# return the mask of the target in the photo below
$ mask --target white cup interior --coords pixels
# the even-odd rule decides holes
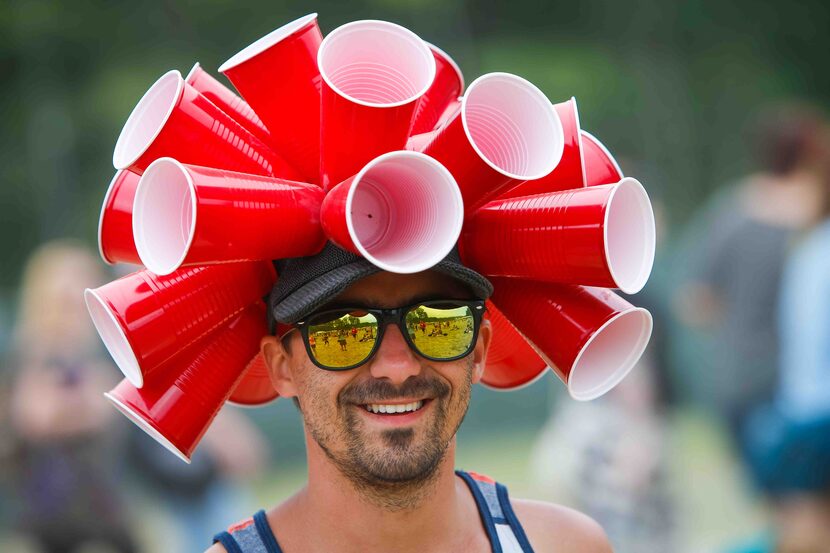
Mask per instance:
[[[365,166],[356,177],[347,197],[347,226],[354,243],[363,256],[377,266],[387,271],[401,273],[412,273],[428,269],[444,258],[458,240],[463,220],[463,201],[456,182],[448,170],[435,159],[417,152],[397,151],[380,156]]]
[[[194,237],[196,221],[196,193],[189,173],[179,162],[171,158],[160,158],[151,164],[144,173],[137,187],[133,210],[133,233],[138,255],[147,269],[158,275],[167,275],[179,268],[184,261]]]
[[[625,178],[616,185],[607,205],[605,216],[604,235],[606,257],[609,269],[616,286],[625,293],[632,294],[639,292],[645,285],[651,273],[655,257],[656,237],[654,214],[649,198],[644,188],[635,178]]]
[[[104,393],[104,397],[108,400],[124,415],[132,422],[152,438],[184,462],[190,464],[190,459],[181,451],[152,424],[143,417],[141,413],[137,413],[128,405],[119,400],[112,392]]]
[[[388,22],[368,20],[350,23],[337,28],[325,37],[318,52],[318,64],[322,78],[334,91],[356,103],[377,107],[392,107],[408,103],[420,97],[432,85],[436,69],[433,54],[427,46],[417,35],[402,27]]]
[[[113,164],[116,169],[126,169],[136,161],[147,149],[158,135],[171,114],[183,91],[184,81],[178,70],[171,70],[158,79],[144,95],[135,107],[123,127],[116,144],[113,155]]]
[[[222,73],[244,62],[249,60],[314,22],[317,18],[317,13],[313,13],[297,19],[278,28],[246,47],[225,62],[219,67],[218,71]]]
[[[132,385],[140,389],[143,385],[143,377],[138,360],[129,342],[123,329],[109,307],[96,291],[91,289],[86,289],[84,293],[85,303],[93,323],[104,344],[117,366]]]
[[[568,384],[569,393],[574,399],[584,401],[595,399],[612,389],[630,372],[642,355],[650,339],[653,324],[651,315],[647,310],[640,308],[633,308],[618,314],[608,321],[586,342],[573,364]]]
[[[520,77],[505,73],[491,73],[478,78],[469,87],[462,101],[462,120],[469,142],[486,163],[499,172],[514,179],[529,180],[541,178],[550,173],[560,161],[564,146],[564,135],[561,121],[547,98],[537,87]]]

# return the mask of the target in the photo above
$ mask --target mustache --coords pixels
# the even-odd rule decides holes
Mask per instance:
[[[385,379],[372,379],[356,383],[343,390],[340,395],[340,403],[365,404],[410,397],[425,397],[436,398],[449,396],[450,390],[449,385],[436,378],[422,377],[410,377],[398,388]]]

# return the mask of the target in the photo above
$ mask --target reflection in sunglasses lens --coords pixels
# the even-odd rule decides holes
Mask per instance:
[[[444,304],[421,305],[409,311],[406,316],[407,329],[412,340],[419,352],[425,356],[436,359],[449,359],[462,355],[468,351],[472,342],[474,331],[474,319],[470,307],[450,303]]]
[[[365,311],[350,311],[352,312],[333,313],[323,316],[324,320],[316,319],[311,320],[308,327],[308,342],[315,360],[326,367],[337,368],[349,367],[360,363],[368,357],[374,347],[378,329],[378,321],[374,315]]]

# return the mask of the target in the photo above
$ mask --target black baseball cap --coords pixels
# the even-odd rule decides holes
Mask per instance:
[[[361,256],[342,249],[328,241],[320,253],[311,256],[281,259],[274,262],[279,277],[268,298],[270,324],[273,333],[275,323],[291,324],[301,320],[333,299],[349,286],[365,277],[383,271]],[[446,257],[430,269],[452,277],[466,285],[477,299],[488,299],[493,291],[493,286],[488,279],[462,264],[456,245]]]

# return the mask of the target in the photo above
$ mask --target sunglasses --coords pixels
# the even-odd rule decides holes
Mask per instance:
[[[434,361],[451,361],[467,356],[474,349],[485,308],[483,300],[432,300],[392,309],[381,309],[345,306],[318,312],[295,324],[302,336],[307,353],[314,364],[322,369],[336,371],[353,369],[369,361],[376,352],[382,340],[385,329],[391,323],[395,323],[411,348],[422,357]]]

